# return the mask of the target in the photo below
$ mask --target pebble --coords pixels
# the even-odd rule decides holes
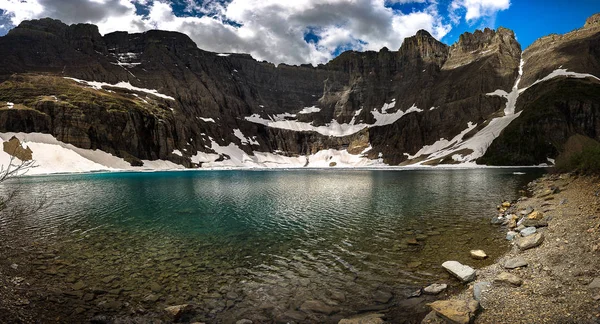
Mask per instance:
[[[515,238],[518,234],[518,233],[513,231],[509,231],[508,233],[507,231],[506,240],[507,240],[511,241],[515,239]]]
[[[79,281],[74,284],[73,283],[72,289],[75,290],[80,290],[84,288],[85,286],[84,282],[83,281]]]
[[[248,319],[241,319],[237,321],[236,320],[236,324],[253,324],[253,321],[252,321]]]
[[[538,211],[532,211],[527,217],[527,219],[534,220],[539,220],[543,219],[544,216],[542,212]]]
[[[516,286],[521,286],[523,282],[523,280],[517,276],[507,272],[501,272],[494,280],[494,282],[499,283],[507,283]]]
[[[422,262],[416,261],[415,262],[411,262],[407,264],[408,268],[419,268],[417,267],[421,266]]]
[[[535,234],[537,231],[535,227],[527,227],[520,231],[521,236],[524,237],[526,237]]]

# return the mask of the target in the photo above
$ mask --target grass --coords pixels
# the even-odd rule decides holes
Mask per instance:
[[[86,109],[103,109],[109,111],[126,112],[133,109],[148,112],[160,118],[165,118],[173,113],[161,106],[160,102],[148,99],[147,103],[127,92],[110,92],[97,90],[78,84],[74,81],[51,75],[42,75],[24,74],[12,76],[8,81],[0,83],[0,102],[4,101],[11,102],[30,108],[34,108],[45,102],[54,101],[59,105],[65,108],[83,109],[84,113]],[[110,90],[120,91],[118,88]]]

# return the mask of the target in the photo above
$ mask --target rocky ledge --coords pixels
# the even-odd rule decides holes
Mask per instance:
[[[494,217],[491,223],[507,227],[507,242],[513,246],[510,252],[496,260],[496,264],[476,270],[476,279],[469,284],[466,289],[454,297],[429,304],[432,310],[421,323],[600,323],[600,312],[597,305],[600,300],[600,185],[598,177],[581,177],[570,174],[557,175],[553,174],[532,182],[527,186],[532,197],[522,197],[516,203],[506,202],[498,206],[499,215]]]

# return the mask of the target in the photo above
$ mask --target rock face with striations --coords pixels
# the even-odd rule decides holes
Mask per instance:
[[[343,150],[394,165],[412,163],[428,158],[431,152],[413,157],[420,150],[443,139],[466,140],[484,128],[490,120],[502,114],[507,100],[487,94],[500,91],[510,92],[519,73],[521,49],[512,31],[502,28],[462,34],[457,44],[448,47],[423,30],[405,39],[400,49],[362,52],[347,51],[326,64],[293,66],[260,62],[245,54],[220,54],[203,51],[185,34],[157,30],[134,34],[123,32],[100,35],[96,26],[87,24],[67,25],[51,18],[23,22],[0,39],[0,132],[34,132],[51,134],[60,141],[87,149],[99,149],[123,158],[133,165],[141,165],[143,160],[165,159],[193,168],[207,161],[192,157],[209,152],[218,160],[228,160],[230,156],[215,151],[215,147],[235,146],[250,156],[257,152],[275,152],[287,156],[304,156],[328,149]],[[583,122],[597,115],[597,84],[590,78],[573,80],[551,80],[542,87],[538,83],[520,95],[516,111],[524,111],[496,140],[481,161],[489,164],[535,162],[556,155],[563,138],[573,132],[598,135],[597,124]],[[588,20],[584,29],[562,36],[550,36],[535,43],[524,54],[525,68],[520,87],[529,85],[562,64],[564,68],[600,75],[598,20],[595,16]],[[268,121],[303,123],[312,127],[333,127],[339,124],[357,128],[355,132],[337,136],[329,136],[315,131],[284,129],[249,120],[250,115]],[[428,163],[457,163],[455,155],[465,156],[475,152],[467,149],[433,158]],[[550,135],[552,145],[540,144],[555,124],[569,131]],[[102,82],[104,88],[66,78]],[[2,109],[2,102],[16,103],[15,109]],[[543,106],[550,96],[556,96],[551,106]],[[541,106],[552,110],[539,118]],[[564,82],[577,82],[576,91],[566,91],[572,84]],[[514,146],[515,136],[526,145]],[[538,118],[542,124],[532,125]]]

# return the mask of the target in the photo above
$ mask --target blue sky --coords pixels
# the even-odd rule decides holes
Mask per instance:
[[[118,30],[140,32],[151,29],[171,30],[186,33],[202,49],[217,52],[234,52],[249,53],[258,59],[278,63],[324,63],[345,50],[379,50],[384,46],[397,51],[405,37],[413,36],[419,29],[425,29],[446,44],[453,44],[462,33],[487,27],[494,28],[501,26],[514,30],[523,49],[541,36],[553,33],[564,33],[583,26],[586,18],[600,11],[600,0],[344,0],[85,0],[0,0],[0,36],[23,20],[47,17],[59,19],[68,24],[85,22],[97,24],[102,34]]]
[[[466,31],[471,32],[478,28],[487,27],[496,28],[500,26],[512,29],[515,33],[519,42],[524,49],[537,39],[553,33],[562,34],[566,33],[583,26],[587,18],[596,13],[600,13],[600,0],[512,0],[509,9],[498,12],[493,22],[485,21],[473,24],[469,24],[464,21],[456,27],[441,40],[445,43],[452,44],[457,40],[460,34]]]

